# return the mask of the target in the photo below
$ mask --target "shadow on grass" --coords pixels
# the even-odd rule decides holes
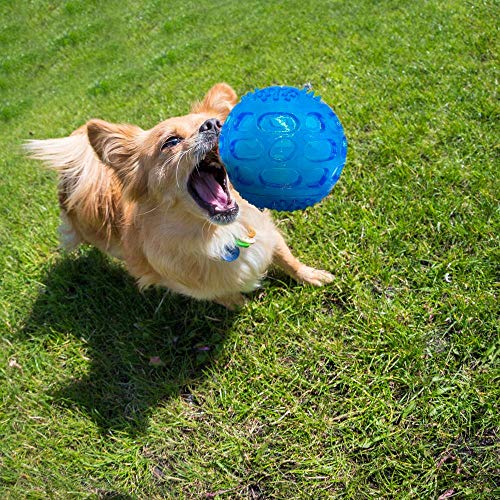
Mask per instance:
[[[83,342],[81,363],[72,353],[66,374],[73,368],[77,373],[52,395],[56,404],[82,411],[93,419],[104,433],[119,431],[135,434],[146,431],[150,411],[163,401],[180,396],[193,403],[193,397],[189,391],[204,378],[204,369],[216,360],[223,344],[226,333],[231,326],[234,314],[217,305],[199,302],[175,295],[166,294],[164,290],[154,290],[140,293],[131,278],[121,266],[109,260],[94,249],[82,251],[78,256],[65,256],[49,269],[24,330],[27,336],[49,335],[63,341],[70,333]]]

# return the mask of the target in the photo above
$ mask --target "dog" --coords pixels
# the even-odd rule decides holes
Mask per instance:
[[[319,286],[333,281],[332,273],[306,266],[294,257],[274,223],[269,211],[261,211],[241,197],[232,185],[218,155],[218,139],[223,122],[238,99],[234,90],[224,82],[212,87],[201,101],[192,106],[190,114],[165,120],[149,130],[126,124],[114,124],[94,118],[65,138],[28,141],[25,146],[31,157],[43,161],[58,172],[58,188],[61,224],[59,229],[62,247],[72,250],[82,243],[92,244],[104,252],[122,260],[140,288],[157,285],[196,299],[213,301],[230,309],[243,305],[246,299],[243,294],[255,290],[269,267],[274,263],[297,281]]]

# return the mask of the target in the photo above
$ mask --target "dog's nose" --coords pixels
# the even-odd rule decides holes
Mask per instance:
[[[220,131],[222,126],[221,122],[217,119],[216,118],[212,118],[207,120],[200,126],[199,131],[201,133],[207,131],[221,132]]]

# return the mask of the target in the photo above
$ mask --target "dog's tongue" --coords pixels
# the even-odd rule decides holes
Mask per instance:
[[[230,202],[228,196],[221,185],[216,181],[215,177],[211,173],[202,171],[196,177],[193,183],[197,193],[205,202],[221,210],[226,210]]]

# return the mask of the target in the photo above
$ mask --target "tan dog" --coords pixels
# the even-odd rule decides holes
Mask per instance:
[[[270,265],[275,263],[296,280],[319,286],[334,280],[330,273],[303,265],[293,256],[267,211],[262,212],[239,196],[231,185],[217,154],[217,145],[221,124],[237,101],[237,96],[230,86],[221,82],[213,87],[188,115],[169,119],[146,131],[132,125],[117,125],[93,119],[66,138],[30,141],[26,146],[32,157],[45,161],[59,173],[59,197],[62,223],[60,229],[63,246],[70,250],[83,242],[93,244],[101,250],[122,259],[140,287],[160,285],[179,293],[199,299],[213,300],[231,309],[245,302],[241,293],[254,290]]]

